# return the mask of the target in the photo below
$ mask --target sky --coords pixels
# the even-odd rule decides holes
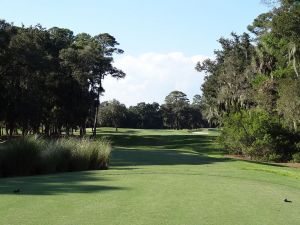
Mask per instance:
[[[228,37],[232,31],[240,34],[247,31],[247,27],[259,14],[270,10],[258,0],[216,0],[212,1],[202,0],[50,0],[0,0],[0,18],[18,25],[24,24],[26,26],[40,24],[45,28],[60,27],[71,29],[75,34],[83,32],[93,35],[104,33],[109,33],[115,37],[120,44],[120,48],[124,50],[124,54],[116,56],[114,62],[115,66],[124,71],[128,75],[123,80],[117,80],[107,77],[104,82],[105,93],[101,100],[117,99],[128,106],[141,102],[154,102],[163,103],[165,96],[174,90],[182,91],[191,99],[196,94],[201,94],[201,85],[204,79],[204,74],[196,72],[194,68],[197,62],[209,58],[213,58],[213,51],[219,48],[217,40],[221,37]]]

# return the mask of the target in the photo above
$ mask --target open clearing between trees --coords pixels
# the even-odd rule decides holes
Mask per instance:
[[[180,225],[187,224],[258,225],[296,225],[300,224],[300,170],[281,166],[242,161],[235,159],[224,158],[215,141],[215,132],[209,130],[207,135],[200,135],[192,134],[187,131],[119,129],[117,134],[114,129],[104,128],[100,130],[100,136],[108,136],[112,140],[113,150],[110,169],[105,171],[88,171],[38,176],[0,179],[0,224],[20,225],[35,225],[58,225],[124,224],[135,225],[150,224],[176,224]],[[20,193],[14,193],[14,189],[20,189]],[[291,203],[283,202],[286,197]]]

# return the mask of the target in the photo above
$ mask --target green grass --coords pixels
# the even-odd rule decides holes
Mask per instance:
[[[109,136],[113,145],[111,168],[106,171],[89,171],[30,177],[0,179],[0,224],[23,224],[27,225],[34,224],[53,225],[57,224],[88,225],[94,224],[163,225],[174,224],[183,225],[187,224],[256,225],[300,225],[300,170],[281,166],[227,159],[222,157],[222,152],[215,143],[215,131],[209,131],[209,135],[196,135],[187,131],[138,130],[130,129],[122,129],[116,134],[113,129],[106,128],[100,130],[100,136]],[[15,188],[21,188],[20,194],[12,193]],[[283,198],[288,198],[293,203],[284,203]]]

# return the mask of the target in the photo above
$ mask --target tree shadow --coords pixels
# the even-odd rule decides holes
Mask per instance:
[[[154,149],[140,150],[142,149],[131,149],[119,147],[114,149],[111,162],[112,166],[123,166],[130,167],[134,166],[155,165],[199,165],[216,163],[221,162],[227,162],[232,160],[228,158],[222,158],[210,157],[204,154],[200,154],[196,152],[172,149],[167,150],[161,149],[156,150]]]
[[[266,162],[253,160],[247,159],[237,159],[233,158],[232,160],[237,161],[242,161],[253,164],[264,165],[274,167],[288,168],[290,166],[286,165],[273,162]]]
[[[107,136],[111,141],[113,146],[118,146],[113,148],[111,165],[116,166],[127,166],[150,165],[190,165],[209,164],[219,162],[225,162],[233,160],[228,158],[212,157],[210,156],[223,154],[223,152],[216,144],[216,137],[212,136],[196,135],[145,135],[141,136],[135,135],[128,135],[125,134],[121,135],[115,135]]]
[[[112,142],[112,146],[129,147],[136,147],[143,148],[141,147],[150,148],[148,147],[163,149],[181,149],[194,151],[203,154],[219,154],[224,152],[216,145],[216,137],[212,136],[196,135],[146,135],[142,136],[132,135],[121,135],[117,136],[113,135],[111,136],[107,136]]]
[[[97,138],[98,136],[101,137],[103,135],[108,134],[115,135],[126,134],[124,135],[129,134],[135,134],[139,132],[135,130],[131,130],[127,129],[125,130],[119,129],[118,131],[112,130],[101,130],[101,128],[99,129],[97,129]]]
[[[59,174],[38,176],[26,177],[10,178],[6,178],[0,179],[0,194],[25,195],[56,195],[70,193],[94,193],[106,191],[119,191],[127,189],[125,188],[112,186],[100,185],[101,181],[107,180],[107,178],[96,176],[93,172],[86,171],[82,172],[74,172]]]

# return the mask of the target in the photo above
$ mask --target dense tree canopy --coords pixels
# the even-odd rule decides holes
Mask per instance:
[[[103,80],[107,75],[118,78],[123,78],[126,74],[113,66],[113,55],[123,53],[121,49],[115,47],[119,44],[113,36],[106,33],[97,35],[93,37],[85,33],[74,35],[71,30],[55,27],[47,30],[40,25],[28,27],[18,27],[1,20],[0,25],[0,118],[1,124],[5,125],[6,131],[11,135],[21,129],[23,134],[44,132],[46,134],[61,134],[63,128],[68,135],[73,129],[79,128],[82,135],[85,131],[85,127],[93,122],[97,124],[99,98],[104,89],[102,85]]]
[[[164,128],[179,129],[190,129],[199,128],[207,126],[207,122],[203,117],[201,113],[201,104],[199,101],[200,96],[196,95],[192,104],[189,103],[189,101],[184,93],[179,91],[172,91],[165,99],[165,103],[161,105],[155,102],[149,103],[142,102],[128,108],[116,100],[107,102],[103,102],[100,106],[99,121],[101,126],[116,127],[142,128],[143,129],[160,129]],[[118,123],[113,122],[117,118]]]
[[[300,86],[299,78],[300,68],[300,2],[296,0],[283,0],[275,2],[272,11],[259,15],[248,28],[252,36],[246,33],[239,35],[233,33],[230,39],[220,38],[221,49],[216,51],[214,60],[208,59],[196,65],[196,70],[206,72],[205,82],[202,86],[203,95],[201,99],[203,114],[210,122],[224,127],[220,140],[223,145],[234,152],[271,160],[287,160],[292,158],[292,154],[299,154],[300,100],[299,94]]]
[[[113,100],[109,102],[104,102],[101,104],[99,116],[99,120],[100,124],[103,124],[110,127],[115,127],[117,132],[118,127],[120,127],[125,118],[127,110],[125,105],[114,99],[115,100]]]

